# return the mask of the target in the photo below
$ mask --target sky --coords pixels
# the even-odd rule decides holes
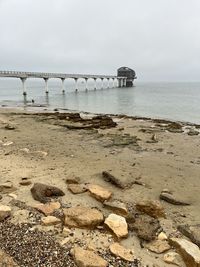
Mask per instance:
[[[118,67],[127,66],[135,70],[139,81],[200,81],[200,0],[72,0],[0,0],[0,70],[35,71],[115,75]]]

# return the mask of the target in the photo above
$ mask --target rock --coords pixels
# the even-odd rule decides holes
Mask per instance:
[[[17,195],[13,193],[9,193],[11,194],[8,194],[8,196],[14,199],[17,199]]]
[[[200,267],[200,250],[198,246],[189,241],[185,239],[179,238],[171,238],[170,241],[171,245],[175,247],[178,251],[182,257],[187,267]]]
[[[119,257],[123,259],[123,260],[130,261],[130,262],[134,261],[133,251],[129,249],[127,249],[118,243],[115,243],[111,244],[109,248],[112,254],[113,254],[117,257]]]
[[[161,232],[160,234],[159,232],[158,239],[159,240],[167,240],[168,239],[167,235],[163,232]]]
[[[126,221],[124,217],[114,214],[110,214],[106,219],[104,223],[106,223],[105,224],[117,237],[117,238],[121,238],[129,236],[128,235],[128,226]]]
[[[12,141],[8,141],[4,143],[3,142],[3,146],[9,146],[13,144],[13,142]]]
[[[2,250],[0,248],[0,267],[19,267],[13,260],[13,259]]]
[[[94,251],[85,250],[79,247],[74,247],[76,248],[72,249],[71,253],[74,259],[74,260],[78,267],[107,267],[108,265],[108,263],[102,258],[93,252]]]
[[[159,254],[160,254],[169,250],[170,249],[171,249],[170,245],[169,244],[166,240],[155,240],[145,245],[145,247],[151,251],[156,253]]]
[[[112,192],[98,185],[90,184],[88,185],[88,189],[91,195],[98,200],[102,201],[102,202],[106,200],[110,199],[110,198],[112,194]]]
[[[63,196],[65,195],[63,191],[56,187],[47,185],[45,184],[39,183],[35,183],[31,189],[31,192],[34,199],[43,203],[45,203],[51,200],[51,198],[57,197],[59,196]]]
[[[69,209],[64,209],[65,221],[65,225],[70,227],[85,228],[94,228],[103,222],[103,214],[99,211],[97,209],[93,209],[88,207],[82,206],[75,206],[77,207],[67,208]]]
[[[171,264],[182,267],[183,266],[183,262],[181,257],[178,253],[174,252],[170,252],[166,253],[163,257],[163,259],[166,263]]]
[[[200,224],[196,224],[198,225],[180,225],[178,226],[178,230],[184,235],[187,237],[200,248]]]
[[[172,194],[164,192],[163,191],[160,195],[160,199],[165,201],[171,204],[178,205],[190,205],[190,204],[173,196]]]
[[[67,184],[79,184],[80,180],[78,177],[73,177],[75,178],[71,177],[73,178],[67,178],[66,181]]]
[[[62,222],[61,221],[61,220],[54,216],[46,216],[48,217],[43,217],[41,220],[42,224],[46,226],[56,225]]]
[[[137,210],[138,210],[147,214],[152,217],[157,218],[164,217],[165,219],[165,214],[164,209],[160,203],[161,202],[157,201],[143,200],[145,201],[138,202],[136,205]]]
[[[128,214],[128,210],[126,205],[122,202],[118,200],[112,200],[110,201],[104,201],[103,205],[107,208],[111,210],[115,213],[119,215],[126,216]]]
[[[139,215],[136,217],[134,222],[129,223],[129,229],[132,230],[136,231],[138,237],[142,239],[147,241],[151,241],[155,239],[157,237],[157,233],[160,229],[161,228],[158,220],[149,216],[145,214],[141,214],[143,215]]]
[[[181,123],[176,122],[172,122],[167,126],[167,130],[171,132],[178,133],[182,133],[183,132],[182,125]]]
[[[9,206],[1,205],[0,206],[0,221],[2,221],[11,215],[11,208]]]
[[[32,184],[32,182],[27,178],[22,178],[20,183],[19,184],[23,186],[27,186]]]
[[[9,124],[7,124],[4,128],[7,130],[14,130],[15,128],[15,127]]]
[[[0,185],[0,193],[4,194],[8,194],[13,192],[17,190],[18,189],[14,187],[12,182],[8,181]]]
[[[88,190],[86,185],[84,184],[75,184],[71,183],[73,184],[68,184],[68,187],[67,187],[69,191],[70,191],[74,194],[80,194],[86,192]]]
[[[192,129],[190,129],[188,133],[189,136],[192,136],[199,135],[199,131]]]
[[[124,189],[125,189],[125,185],[117,178],[108,172],[107,171],[103,171],[102,173],[104,180],[113,184],[119,188]]]
[[[50,203],[42,204],[37,204],[33,206],[36,209],[46,215],[46,216],[51,214],[56,210],[60,208],[61,206],[59,202],[48,202]]]

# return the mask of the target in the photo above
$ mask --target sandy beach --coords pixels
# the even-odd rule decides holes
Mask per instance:
[[[101,124],[102,118],[97,122],[89,122],[92,116],[88,114],[81,114],[81,121],[78,115],[72,117],[68,114],[56,112],[52,113],[35,113],[4,109],[0,110],[0,159],[1,163],[0,186],[1,204],[11,207],[11,215],[0,223],[2,227],[11,224],[17,226],[22,223],[42,232],[53,239],[52,247],[59,243],[60,265],[55,265],[56,258],[47,264],[30,261],[28,265],[23,262],[25,256],[17,251],[22,248],[16,244],[16,248],[9,249],[10,245],[5,244],[5,231],[0,234],[0,248],[12,257],[18,266],[79,266],[73,256],[68,256],[70,263],[66,263],[66,259],[63,255],[76,245],[94,251],[112,266],[130,266],[169,267],[174,265],[163,261],[163,255],[167,252],[155,253],[145,247],[150,242],[139,236],[135,224],[133,228],[129,225],[128,236],[120,239],[119,243],[128,249],[133,250],[134,261],[129,262],[112,255],[109,246],[116,241],[116,236],[102,223],[93,230],[80,227],[65,227],[69,230],[68,234],[63,232],[63,222],[55,226],[46,226],[40,222],[44,215],[35,208],[40,202],[34,199],[30,189],[37,183],[58,187],[66,194],[57,198],[61,205],[60,210],[75,207],[79,205],[96,209],[102,213],[105,220],[110,214],[115,212],[105,207],[87,187],[91,185],[98,185],[112,193],[111,200],[117,200],[126,205],[128,211],[125,217],[129,215],[131,209],[138,212],[147,213],[136,207],[138,203],[145,201],[158,201],[166,215],[156,218],[161,228],[156,234],[155,240],[160,232],[165,233],[168,239],[174,237],[180,237],[184,236],[178,229],[180,225],[197,225],[200,221],[199,205],[200,201],[199,177],[200,165],[200,145],[199,138],[200,126],[183,123],[175,123],[163,120],[137,119],[124,116],[113,116],[112,120],[117,123],[115,127],[111,127]],[[82,191],[75,195],[69,187],[70,179],[82,186]],[[117,183],[106,180],[103,171],[116,178]],[[161,192],[172,198],[171,202],[160,198]],[[15,243],[14,237],[10,237],[8,242]],[[179,266],[184,267],[186,263],[182,260]],[[169,251],[175,251],[172,245]],[[126,221],[129,224],[129,216]]]

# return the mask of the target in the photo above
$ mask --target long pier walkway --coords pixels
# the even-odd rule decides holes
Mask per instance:
[[[87,89],[87,82],[89,79],[93,79],[95,83],[95,88],[93,89],[97,89],[96,84],[97,79],[100,79],[103,84],[104,79],[107,79],[108,81],[113,80],[113,85],[116,80],[118,81],[118,86],[121,87],[125,87],[126,83],[127,77],[121,77],[109,75],[98,75],[78,74],[74,74],[54,73],[34,72],[29,72],[9,71],[0,71],[0,77],[9,78],[17,78],[21,79],[22,83],[22,87],[23,95],[27,95],[26,82],[27,78],[39,78],[44,79],[45,83],[45,91],[47,95],[49,93],[48,84],[48,80],[54,78],[56,78],[61,79],[62,83],[62,90],[63,94],[65,92],[65,88],[64,84],[65,80],[70,78],[75,80],[76,85],[74,90],[78,91],[78,79],[84,79],[86,83],[86,91]]]

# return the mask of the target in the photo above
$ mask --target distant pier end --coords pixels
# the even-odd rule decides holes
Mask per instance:
[[[134,79],[137,79],[135,71],[133,69],[126,67],[120,67],[117,71],[117,76],[118,78],[122,77],[126,77],[126,79],[124,80],[121,79],[121,83],[122,82],[126,84],[120,84],[120,87],[124,86],[127,87],[132,87],[133,85]],[[120,78],[119,81],[120,83]]]

